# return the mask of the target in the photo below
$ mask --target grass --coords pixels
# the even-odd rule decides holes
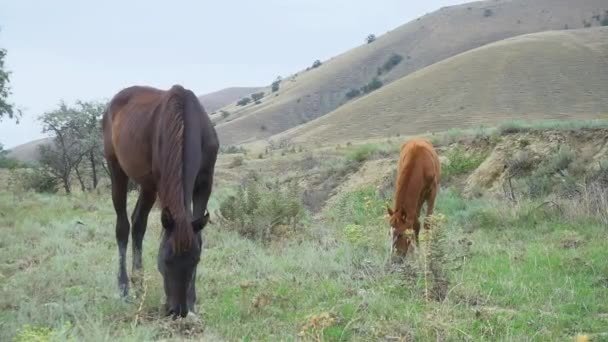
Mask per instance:
[[[213,224],[206,229],[206,248],[199,268],[198,287],[202,324],[191,323],[185,326],[164,320],[159,314],[163,291],[160,277],[154,266],[159,233],[158,212],[153,212],[144,244],[144,267],[148,278],[146,296],[127,304],[118,298],[116,286],[116,250],[113,231],[113,212],[107,195],[75,195],[71,197],[25,194],[18,197],[4,193],[0,194],[0,224],[4,233],[0,248],[0,283],[4,292],[0,302],[0,340],[24,339],[33,335],[85,341],[175,339],[275,340],[318,339],[329,341],[363,341],[390,338],[466,340],[567,340],[578,333],[605,334],[608,320],[608,262],[605,257],[605,224],[585,214],[563,217],[531,201],[512,204],[483,199],[465,201],[452,189],[441,189],[437,211],[446,216],[446,269],[449,286],[445,301],[425,301],[422,278],[408,276],[404,271],[387,266],[387,228],[384,216],[386,199],[379,196],[374,187],[341,194],[322,219],[308,224],[306,235],[266,247]],[[212,212],[223,195],[219,189],[211,202]]]
[[[603,129],[608,128],[608,120],[602,119],[598,119],[594,120],[557,120],[535,121],[514,120],[503,123],[498,126],[498,132],[502,135],[513,133],[530,132],[537,132],[551,130],[568,130],[591,129]]]

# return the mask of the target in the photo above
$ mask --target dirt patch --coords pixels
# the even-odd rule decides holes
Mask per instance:
[[[608,158],[608,129],[581,129],[573,131],[561,131],[555,130],[518,133],[504,135],[496,145],[483,163],[471,174],[466,179],[463,194],[470,198],[480,191],[496,194],[504,194],[510,177],[518,177],[536,167],[550,156],[554,156],[561,148],[566,147],[572,149],[576,157],[586,162],[579,162],[577,167],[581,173],[587,173],[599,168],[601,161]]]

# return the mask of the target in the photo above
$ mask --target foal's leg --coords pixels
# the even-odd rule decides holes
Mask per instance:
[[[430,229],[430,223],[428,222],[428,218],[433,214],[435,201],[438,189],[438,185],[434,183],[429,191],[427,202],[426,219],[425,217],[424,228],[426,229]]]
[[[156,198],[156,192],[153,188],[141,186],[140,192],[136,206],[132,214],[132,254],[133,258],[132,263],[132,282],[136,285],[141,285],[143,273],[142,268],[142,245],[147,226],[147,220]]]
[[[113,204],[116,214],[116,239],[118,247],[119,255],[118,283],[121,296],[126,297],[128,294],[128,277],[126,267],[126,252],[128,243],[129,231],[130,230],[126,207],[127,203],[127,191],[128,177],[119,164],[117,160],[114,158],[107,161],[111,176],[112,190],[112,198]]]

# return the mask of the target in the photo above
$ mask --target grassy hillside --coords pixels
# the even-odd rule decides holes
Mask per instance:
[[[326,61],[319,67],[307,71],[303,70],[284,79],[278,92],[263,99],[261,104],[250,104],[244,107],[232,106],[223,109],[231,114],[217,126],[221,141],[226,144],[242,143],[264,138],[309,121],[330,112],[346,102],[346,93],[353,88],[360,88],[377,76],[377,70],[385,64],[394,53],[402,56],[403,60],[388,72],[383,72],[379,79],[386,84],[447,58],[480,46],[514,36],[541,31],[583,27],[585,22],[600,25],[593,17],[608,10],[608,3],[604,0],[535,0],[514,0],[510,1],[485,1],[443,8],[406,24],[378,37],[373,43],[360,46]],[[266,95],[272,90],[265,88]]]
[[[523,119],[584,119],[608,116],[608,27],[588,29],[545,32],[515,37],[469,51],[430,66],[397,81],[367,96],[351,102],[316,120],[281,134],[277,138],[291,138],[298,142],[342,142],[401,134],[418,134],[497,123],[502,120]]]
[[[162,317],[163,283],[155,265],[160,228],[158,208],[152,211],[144,245],[144,287],[127,302],[118,298],[116,280],[117,254],[114,233],[114,214],[108,189],[96,194],[46,195],[0,190],[0,226],[4,233],[0,251],[0,285],[4,290],[0,300],[0,341],[76,340],[81,341],[201,340],[218,341],[509,341],[570,341],[583,333],[593,341],[606,341],[608,321],[608,262],[605,256],[606,247],[608,154],[606,122],[579,126],[561,125],[543,129],[512,124],[473,139],[453,135],[449,145],[436,143],[443,165],[442,185],[436,207],[437,217],[431,235],[424,235],[419,249],[413,251],[403,264],[390,264],[385,204],[392,195],[393,177],[389,177],[397,164],[399,139],[382,144],[343,147],[337,150],[273,151],[262,157],[247,155],[239,164],[232,161],[243,156],[222,154],[217,172],[220,176],[209,205],[215,222],[205,228],[205,247],[197,275],[199,319],[172,320]],[[267,219],[280,212],[265,210],[282,207],[272,185],[294,180],[313,192],[325,192],[328,179],[340,173],[338,192],[315,214],[307,212],[297,226],[266,227]],[[500,155],[505,156],[505,148],[527,151],[526,157],[510,155],[509,167],[522,171],[513,182],[517,200],[510,200],[501,193],[485,192],[467,199],[459,193],[461,180],[480,177]],[[217,213],[239,186],[244,198],[259,198],[260,211],[244,217],[244,223],[260,231],[270,231],[270,241],[262,241],[243,235],[236,223],[220,219]],[[557,187],[539,189],[550,198],[537,197],[541,179],[548,179]],[[128,203],[132,211],[137,195],[131,192]],[[570,190],[592,190],[591,183],[600,187],[598,192]]]
[[[52,142],[49,138],[41,138],[15,147],[10,150],[8,156],[22,162],[29,163],[35,162],[39,160],[38,146]]]
[[[201,95],[198,97],[200,102],[202,103],[206,111],[210,114],[216,111],[222,107],[226,106],[236,101],[245,96],[247,96],[253,93],[259,89],[259,87],[230,87],[217,91],[207,94]]]

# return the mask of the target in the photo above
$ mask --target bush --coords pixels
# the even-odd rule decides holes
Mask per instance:
[[[369,44],[375,41],[376,40],[376,36],[373,34],[371,34],[367,36],[366,39],[367,44]]]
[[[247,97],[241,99],[237,102],[237,106],[244,106],[248,104],[252,101],[251,98]]]
[[[53,194],[58,192],[59,180],[42,168],[38,168],[34,169],[21,169],[13,170],[12,176],[13,182],[19,185],[24,191],[33,191],[39,193],[48,193]]]
[[[468,153],[460,146],[446,153],[448,163],[442,167],[442,178],[449,179],[454,176],[464,174],[472,171],[479,167],[486,157],[485,154],[472,152]]]
[[[365,85],[361,88],[361,92],[366,94],[378,89],[382,87],[383,84],[381,80],[380,80],[376,77],[374,77],[369,83]]]
[[[380,73],[384,72],[388,72],[391,70],[403,60],[402,56],[398,54],[394,54],[385,62],[380,70],[379,69]]]
[[[281,79],[280,77],[276,77],[278,78],[272,83],[271,88],[273,93],[278,91],[280,87]]]
[[[255,93],[251,95],[251,98],[255,101],[259,101],[263,98],[265,93],[263,92],[257,92],[259,93]]]
[[[224,119],[228,117],[229,115],[230,117],[230,112],[223,110],[221,112],[222,119],[223,117]]]
[[[229,229],[235,230],[241,235],[250,239],[265,242],[270,241],[276,228],[281,225],[289,225],[295,230],[302,220],[305,214],[303,206],[299,196],[299,192],[294,182],[282,188],[278,183],[266,184],[259,180],[250,180],[245,184],[239,187],[235,196],[231,196],[220,203],[220,212],[223,218],[227,221]]]
[[[233,168],[241,166],[244,164],[244,158],[241,156],[236,156],[233,160],[229,165],[228,167],[231,168]]]
[[[315,60],[313,63],[312,68],[317,68],[321,66],[322,64],[323,63],[319,60]]]
[[[240,146],[230,145],[226,146],[222,146],[220,149],[220,153],[231,154],[236,154],[240,153],[247,154],[248,151],[244,148]]]
[[[359,89],[352,89],[346,93],[345,97],[349,100],[356,97],[360,96],[361,92]]]
[[[484,12],[484,17],[490,17],[494,14],[493,10],[489,9],[485,9]]]

